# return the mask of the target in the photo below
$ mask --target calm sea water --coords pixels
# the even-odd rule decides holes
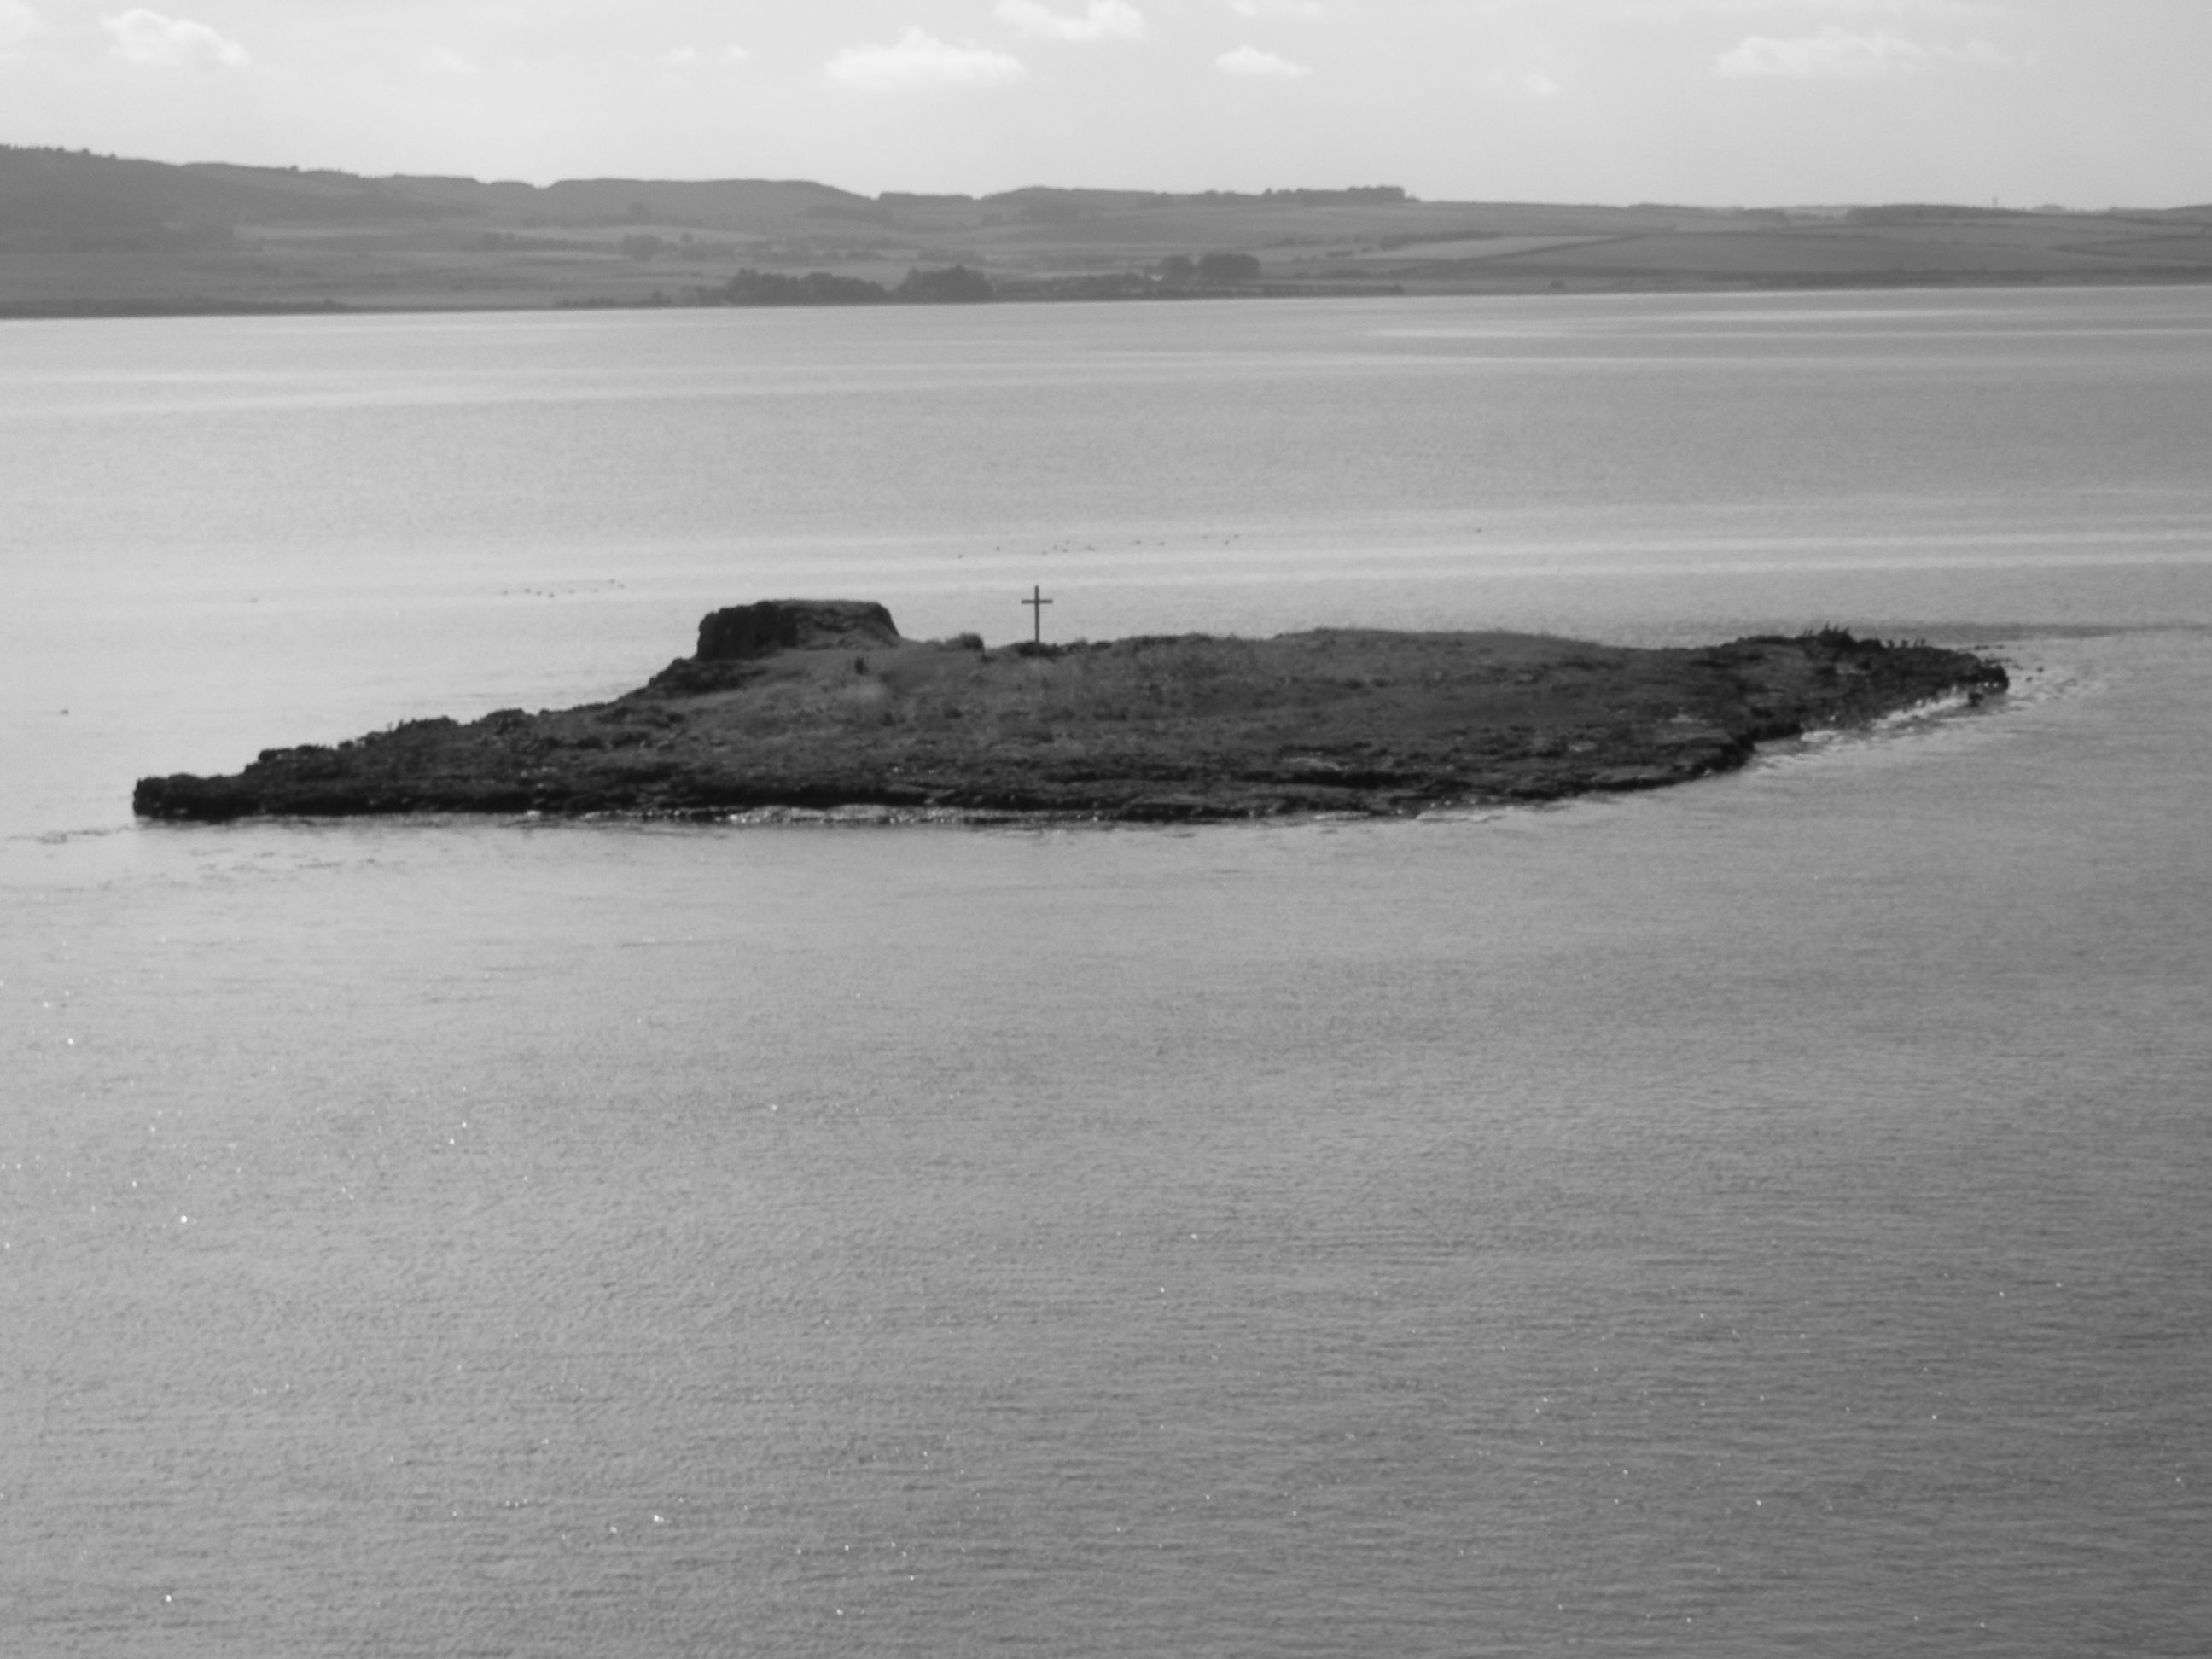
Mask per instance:
[[[885,316],[714,314],[0,325],[0,1647],[27,1655],[2199,1655],[2212,1645],[2212,293],[2173,291],[1018,309]],[[130,781],[430,713],[567,703],[635,684],[715,605],[792,592],[884,599],[910,634],[1019,634],[1035,580],[1061,635],[1358,623],[1535,626],[1645,641],[1829,621],[1977,642],[2014,663],[2020,689],[1989,712],[1796,745],[1729,780],[1561,810],[1172,831],[742,830],[468,823],[135,827]]]

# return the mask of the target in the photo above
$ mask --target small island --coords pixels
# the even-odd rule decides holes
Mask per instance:
[[[704,819],[811,811],[918,819],[1024,817],[1164,822],[1316,814],[1406,815],[1447,805],[1548,801],[1589,793],[1654,788],[1741,767],[1759,742],[1870,720],[1948,696],[1975,702],[2008,684],[2000,665],[1961,651],[1857,638],[1840,628],[1690,648],[1626,648],[1516,633],[1322,629],[1261,640],[1193,635],[987,649],[974,635],[938,642],[905,640],[882,605],[850,600],[771,600],[714,611],[701,622],[696,651],[614,701],[557,711],[501,710],[470,722],[423,719],[341,744],[267,750],[237,775],[142,778],[133,797],[139,816],[169,820],[406,813],[611,814]]]

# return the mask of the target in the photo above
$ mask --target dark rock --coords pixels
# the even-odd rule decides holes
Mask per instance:
[[[716,611],[703,618],[699,626],[696,659],[703,662],[762,657],[780,650],[866,647],[896,647],[903,642],[887,609],[877,602],[786,599],[764,601]]]
[[[1654,787],[1680,781],[1682,775],[1668,767],[1649,765],[1635,765],[1600,769],[1589,774],[1589,782],[1598,788],[1607,790],[1632,790]]]

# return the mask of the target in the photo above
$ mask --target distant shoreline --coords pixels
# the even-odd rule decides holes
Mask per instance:
[[[1948,278],[1921,272],[1897,278],[1757,283],[1715,279],[1694,282],[1503,285],[1446,291],[1411,289],[1400,284],[1311,285],[1268,284],[1153,294],[1013,292],[963,304],[1029,306],[1216,303],[1227,301],[1402,298],[1520,298],[1712,295],[1847,294],[2202,288],[2212,285],[2212,270],[2201,275]],[[822,311],[927,308],[933,301],[892,301],[883,307],[825,302],[749,303],[687,299],[560,299],[538,303],[378,303],[349,300],[183,300],[0,301],[0,321],[55,321],[185,318],[510,314],[672,311]]]
[[[574,179],[546,185],[204,163],[182,166],[0,144],[0,317],[23,319],[659,308],[720,303],[1048,302],[1183,299],[1650,293],[1837,292],[2212,283],[2212,205],[2096,211],[1919,204],[1759,208],[1422,200],[1390,185],[1243,193],[1030,187],[988,196],[863,195],[801,180]]]

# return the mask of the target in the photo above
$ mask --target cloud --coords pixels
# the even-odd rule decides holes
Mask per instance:
[[[981,47],[954,47],[911,27],[896,46],[857,47],[845,51],[824,66],[824,76],[835,85],[863,91],[899,90],[933,87],[978,88],[1008,84],[1027,79],[1029,71],[1021,60],[1008,54]]]
[[[1556,98],[1565,91],[1564,84],[1540,67],[1524,62],[1517,64],[1509,63],[1493,69],[1483,77],[1483,83],[1489,90],[1501,94],[1539,100]]]
[[[13,51],[48,31],[48,26],[40,13],[22,0],[0,0],[0,57],[9,55]]]
[[[1313,69],[1247,44],[1216,58],[1216,68],[1223,73],[1238,78],[1298,80],[1311,76]]]
[[[1320,15],[1324,9],[1319,0],[1226,0],[1229,8],[1241,15],[1249,18],[1270,15],[1283,15],[1310,18]]]
[[[1957,18],[2008,15],[2009,7],[1993,0],[1618,0],[1605,9],[1609,16],[1678,21],[1702,16],[1766,14],[1784,12]]]
[[[999,0],[995,15],[1026,34],[1075,42],[1092,42],[1111,39],[1134,40],[1146,39],[1150,30],[1142,14],[1124,0],[1091,0],[1080,15],[1067,16],[1054,12],[1036,0]]]
[[[102,17],[100,27],[114,40],[116,53],[131,62],[154,67],[240,68],[251,62],[246,49],[202,22],[167,15],[138,7],[113,17]]]
[[[706,51],[687,42],[649,55],[644,61],[673,76],[682,76],[692,71],[742,65],[750,62],[751,53],[741,45],[731,44],[718,51]]]
[[[1861,79],[1909,74],[1948,66],[2002,67],[2011,60],[1985,42],[1976,41],[1966,46],[1925,46],[1886,29],[1858,34],[1832,23],[1814,35],[1790,39],[1753,35],[1747,38],[1716,58],[1712,73],[1724,78]]]

